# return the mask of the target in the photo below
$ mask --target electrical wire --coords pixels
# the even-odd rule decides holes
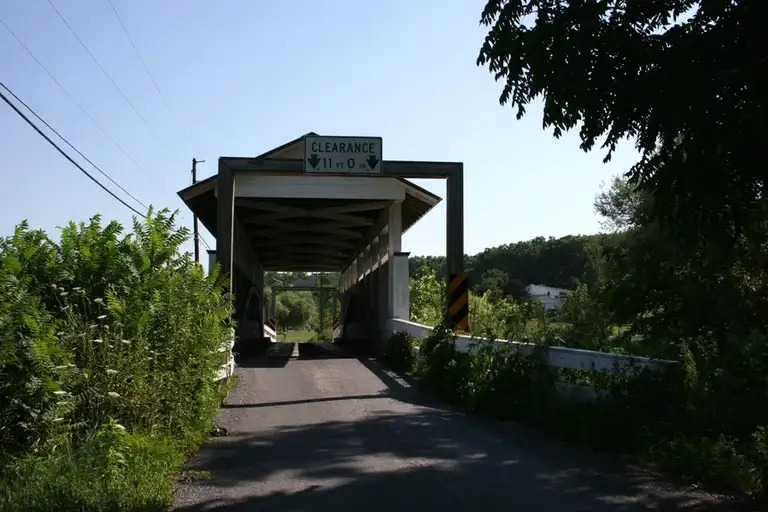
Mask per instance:
[[[118,143],[110,135],[88,112],[73,96],[58,80],[47,68],[2,19],[0,19],[0,22],[17,42],[32,58],[53,81],[83,113],[112,143],[120,151],[140,170],[149,176],[149,172],[127,153],[123,147]]]
[[[105,172],[74,146],[44,119],[39,115],[26,103],[20,98],[0,80],[0,86],[8,92],[16,101],[22,105],[50,130],[55,134],[72,149],[77,153],[100,173],[127,195],[144,208],[148,210],[150,208],[134,196],[113,179]]]
[[[192,141],[185,129],[171,108],[165,96],[162,92],[158,84],[141,55],[129,32],[112,0],[107,0],[111,7],[113,12],[121,26],[137,57],[151,81],[169,113],[176,123],[184,136],[191,145]]]
[[[154,134],[165,147],[167,149],[173,153],[164,138],[154,129],[120,88],[78,35],[64,17],[51,0],[47,0],[49,4],[82,47],[120,95],[135,113]]]
[[[49,137],[30,119],[0,90],[0,98],[4,101],[28,124],[63,156],[71,163],[75,166],[84,174],[101,188],[126,207],[141,217],[146,219],[146,216],[134,208],[110,190],[97,179],[87,171],[71,157]],[[65,142],[69,143],[62,137]],[[4,85],[3,87],[7,89]]]
[[[37,64],[79,109],[133,165],[146,174],[150,175],[147,170],[132,157],[90,114],[74,97],[68,90],[4,21],[0,18],[0,23]],[[44,133],[7,98],[0,92],[3,100],[50,144],[90,179],[122,204],[141,217],[146,217],[115,194],[84,169]],[[0,82],[3,88],[64,142],[111,182],[132,199],[142,206],[148,209],[146,205],[119,184],[81,152],[6,86]],[[165,142],[163,138],[147,121],[117,85],[52,2],[48,0],[50,5],[62,21],[106,77],[143,122],[158,138],[161,142]],[[190,137],[183,127],[174,113],[132,39],[123,21],[111,0],[108,0],[112,9],[137,56],[167,109],[187,140],[191,143]],[[206,247],[211,250],[210,244],[199,234],[199,238]]]

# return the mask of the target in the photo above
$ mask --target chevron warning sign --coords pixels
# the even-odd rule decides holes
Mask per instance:
[[[453,325],[456,331],[469,332],[469,293],[468,278],[466,273],[450,275],[447,292],[448,300],[448,314],[450,323]]]
[[[332,329],[334,330],[338,328],[340,324],[339,318],[337,317],[333,317],[332,320]]]

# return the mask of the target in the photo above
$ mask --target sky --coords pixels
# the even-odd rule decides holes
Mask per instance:
[[[0,17],[86,112],[87,116],[1,24],[0,31],[0,79],[104,172],[144,204],[180,210],[178,222],[191,227],[192,215],[176,193],[191,183],[191,159],[207,160],[198,167],[199,179],[214,175],[218,156],[256,156],[310,131],[325,135],[381,136],[385,160],[463,161],[465,177],[465,253],[474,254],[486,248],[533,238],[598,232],[600,223],[591,206],[602,182],[629,169],[637,157],[630,143],[621,146],[609,164],[602,164],[602,151],[581,152],[576,132],[557,139],[543,129],[539,104],[518,122],[513,109],[498,103],[502,85],[475,62],[487,31],[479,22],[484,0],[297,0],[290,2],[279,0],[111,0],[152,76],[145,71],[108,0],[50,0],[122,92],[118,92],[46,0],[6,0],[0,3]],[[4,103],[0,102],[0,236],[9,235],[21,220],[52,233],[69,221],[85,221],[95,214],[130,225],[133,213],[88,179],[35,132]],[[414,255],[445,255],[445,201],[404,234],[403,249]],[[65,146],[80,164],[133,206],[140,207]],[[445,198],[445,185],[442,180],[417,180],[418,184]],[[204,230],[203,239],[214,248],[215,239]]]

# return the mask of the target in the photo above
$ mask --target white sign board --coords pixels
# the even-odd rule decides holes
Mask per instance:
[[[307,136],[305,140],[304,171],[308,173],[377,174],[381,174],[382,164],[382,137],[341,137]]]

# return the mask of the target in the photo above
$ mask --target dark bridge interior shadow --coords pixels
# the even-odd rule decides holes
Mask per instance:
[[[286,366],[292,355],[295,343],[273,343],[256,352],[246,352],[235,355],[236,366],[248,368],[281,368]]]
[[[323,343],[302,343],[298,345],[299,359],[311,359],[315,360],[320,359],[353,359],[357,357],[349,352],[343,350],[330,342]]]
[[[269,345],[264,350],[236,355],[236,365],[245,368],[284,368],[292,358],[300,360],[338,359],[357,358],[358,356],[341,348],[330,342],[320,343],[309,343],[277,342]],[[298,354],[294,357],[295,352],[298,347]]]

